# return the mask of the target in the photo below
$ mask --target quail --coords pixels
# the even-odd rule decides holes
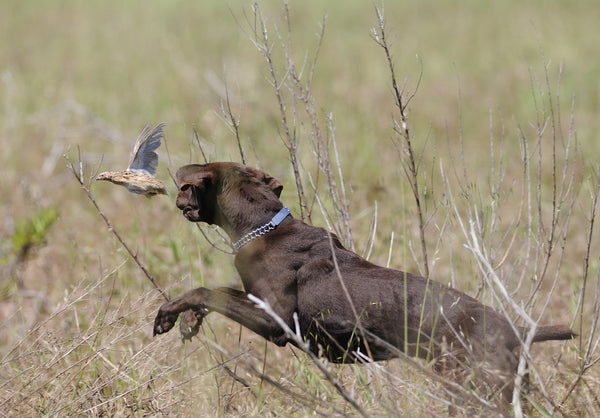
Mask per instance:
[[[143,195],[149,198],[158,194],[167,194],[166,188],[163,182],[154,177],[158,164],[158,156],[155,150],[160,146],[165,122],[156,125],[153,129],[150,125],[146,125],[139,135],[131,152],[128,167],[122,171],[109,171],[100,173],[95,180],[105,180],[125,187],[132,193]]]

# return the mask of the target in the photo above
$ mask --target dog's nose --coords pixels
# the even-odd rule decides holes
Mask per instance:
[[[186,199],[184,199],[179,195],[182,193],[179,193],[176,200],[176,207],[181,210],[183,210],[186,206]]]

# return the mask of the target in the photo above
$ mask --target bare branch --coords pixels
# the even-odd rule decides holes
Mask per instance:
[[[133,252],[127,243],[123,239],[116,229],[102,210],[91,193],[89,186],[91,179],[87,182],[84,181],[84,166],[81,157],[80,151],[78,146],[78,163],[76,166],[65,154],[65,159],[68,161],[67,165],[75,178],[79,183],[82,189],[97,211],[104,221],[108,228],[130,255],[141,270],[167,302],[169,298],[148,270],[140,260],[137,254]]]

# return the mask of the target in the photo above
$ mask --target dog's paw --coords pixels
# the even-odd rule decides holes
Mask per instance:
[[[162,334],[167,332],[172,329],[179,315],[179,312],[172,313],[169,309],[169,303],[165,303],[159,310],[154,322],[153,335]]]

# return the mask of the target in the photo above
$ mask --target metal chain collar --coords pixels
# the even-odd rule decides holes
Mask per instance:
[[[259,227],[240,238],[239,240],[233,243],[233,247],[236,252],[243,246],[255,239],[261,236],[265,235],[276,228],[290,213],[289,208],[283,207],[268,223],[260,227]]]

